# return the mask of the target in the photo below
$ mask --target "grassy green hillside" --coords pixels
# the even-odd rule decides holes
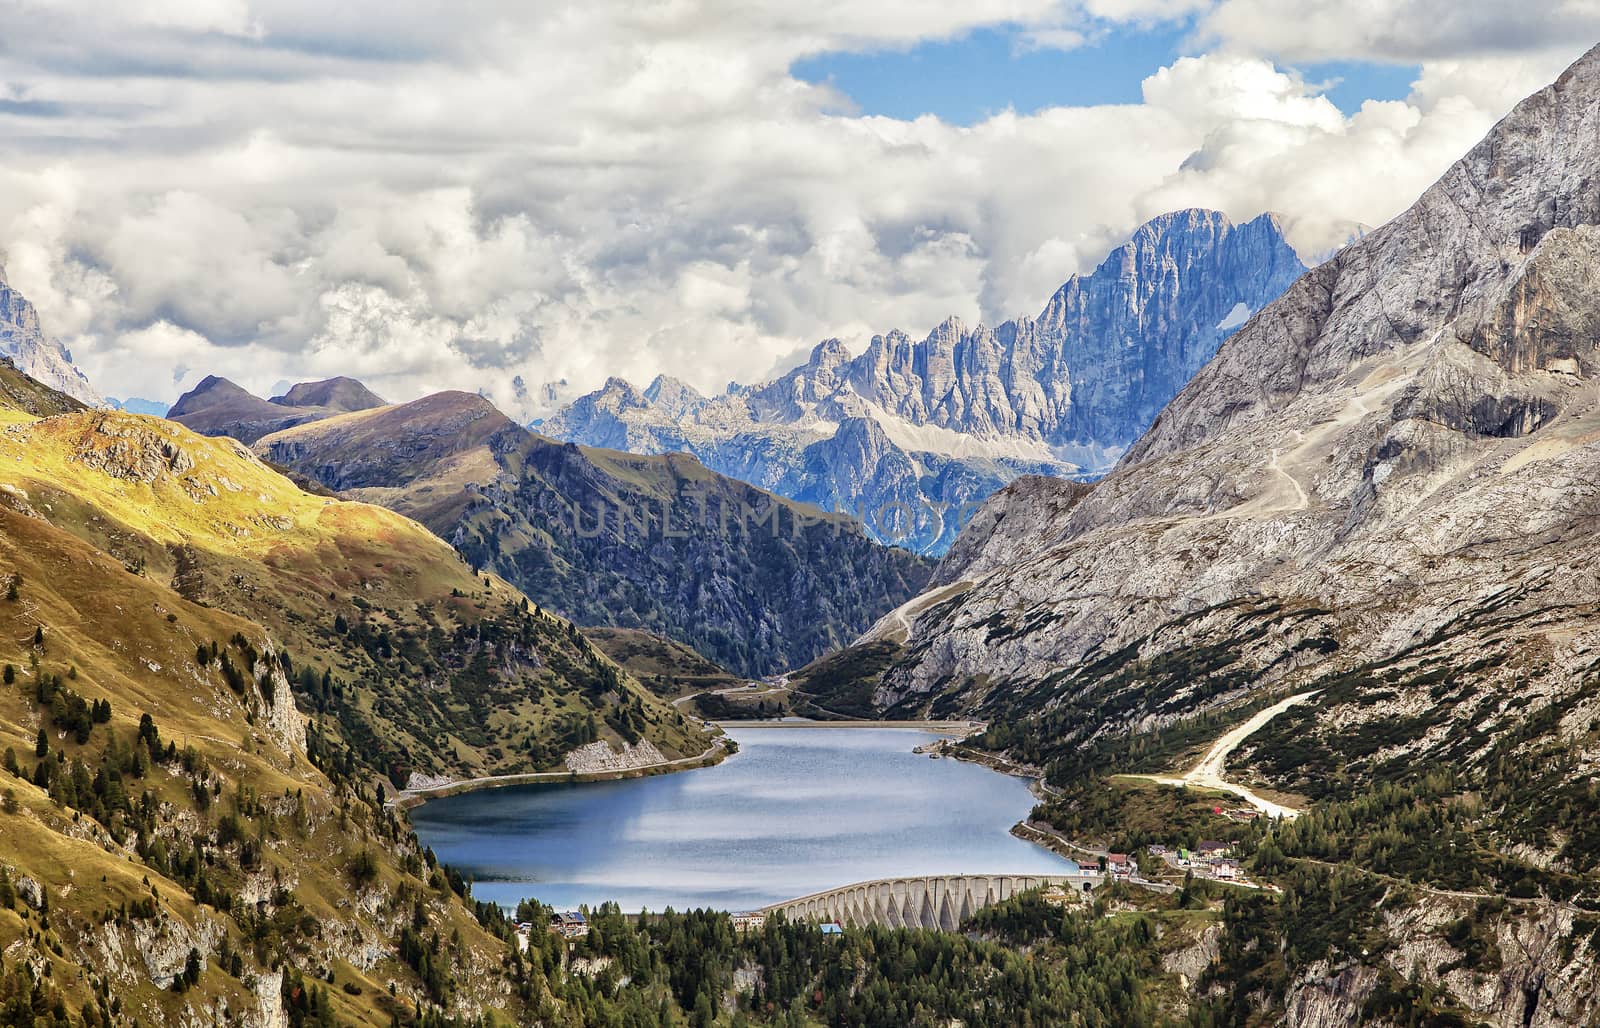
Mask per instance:
[[[378,507],[306,494],[233,440],[202,437],[168,421],[114,412],[80,411],[42,420],[14,406],[0,411],[0,500],[22,516],[39,518],[93,546],[127,574],[169,587],[193,604],[224,609],[254,621],[271,634],[300,703],[319,733],[353,760],[403,784],[412,772],[453,778],[558,768],[563,752],[595,736],[619,743],[644,736],[673,756],[701,752],[706,744],[698,729],[633,681],[562,620],[547,614],[502,580],[473,572],[450,547],[416,523]],[[87,594],[93,580],[75,584]]]
[[[642,630],[604,627],[592,627],[583,631],[592,643],[631,675],[658,695],[675,698],[708,690],[725,689],[739,685],[742,679],[683,644]]]
[[[348,495],[390,507],[428,526],[477,566],[496,570],[545,606],[588,625],[638,629],[673,638],[740,675],[759,675],[798,666],[849,642],[873,621],[920,590],[930,574],[928,563],[912,554],[875,544],[855,522],[715,474],[688,455],[643,456],[557,444],[513,423],[479,396],[443,392],[406,404],[341,415],[266,436],[256,444],[262,456]]]
[[[481,1009],[498,1000],[492,983],[504,946],[484,930],[373,790],[343,775],[333,750],[311,738],[292,703],[282,656],[263,627],[213,607],[194,603],[49,521],[51,502],[9,483],[0,512],[0,765],[0,953],[6,954],[0,1008],[26,990],[57,998],[73,1024],[264,1023],[286,1003],[319,1004],[340,1024],[381,1025],[418,1008]],[[401,954],[401,936],[410,924],[452,942],[422,973]]]

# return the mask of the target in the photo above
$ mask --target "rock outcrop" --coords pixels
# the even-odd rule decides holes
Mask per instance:
[[[1102,473],[1215,351],[1221,341],[1305,271],[1270,215],[1237,227],[1218,212],[1185,209],[1146,223],[1089,276],[1075,277],[1060,288],[1039,315],[988,328],[948,319],[920,342],[898,331],[875,337],[857,358],[837,339],[818,344],[805,364],[768,384],[731,387],[725,396],[706,398],[676,379],[660,378],[643,392],[615,377],[538,426],[544,433],[581,443],[642,453],[691,452],[713,469],[796,498],[860,516],[879,539],[942,554],[982,500],[1021,474],[1092,478]]]

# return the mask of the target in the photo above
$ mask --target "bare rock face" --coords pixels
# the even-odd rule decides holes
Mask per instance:
[[[1295,967],[1275,1010],[1284,1024],[1350,1024],[1384,985],[1414,975],[1487,1023],[1554,1025],[1591,1021],[1600,995],[1590,928],[1600,852],[1587,835],[1600,746],[1600,289],[1600,48],[1523,103],[1406,212],[1313,270],[1230,338],[1105,479],[1076,497],[1030,485],[1000,494],[966,531],[938,572],[941,602],[907,604],[907,642],[873,694],[878,709],[986,716],[1066,766],[1087,751],[1133,760],[1136,746],[1241,720],[1241,707],[1272,695],[1311,694],[1256,732],[1229,758],[1231,775],[1274,790],[1333,801],[1411,787],[1427,774],[1449,780],[1452,797],[1494,782],[1499,792],[1474,808],[1473,839],[1491,859],[1568,878],[1579,897],[1501,882],[1480,893],[1430,889],[1384,913],[1385,950],[1356,948]],[[1481,929],[1492,959],[1466,966],[1444,927],[1463,922]],[[1472,904],[1509,896],[1509,912]]]
[[[71,353],[56,340],[44,334],[37,311],[27,299],[9,285],[4,268],[0,266],[0,355],[10,358],[17,368],[38,382],[71,396],[89,406],[105,406],[106,401],[73,362]]]
[[[940,570],[939,581],[978,580],[959,603],[915,627],[912,658],[888,674],[880,699],[888,705],[967,679],[1036,681],[1092,654],[1145,636],[1175,618],[1251,597],[1278,597],[1335,612],[1345,653],[1379,659],[1438,632],[1459,614],[1462,601],[1519,583],[1546,596],[1593,596],[1597,583],[1582,566],[1599,557],[1581,520],[1596,509],[1600,467],[1597,401],[1600,240],[1600,55],[1590,54],[1554,85],[1526,101],[1405,213],[1309,273],[1241,329],[1163,412],[1111,475],[1075,503],[1000,495]],[[1037,546],[988,558],[995,522],[1029,529]]]
[[[116,478],[149,484],[167,476],[179,476],[195,468],[193,458],[173,438],[174,433],[161,431],[157,424],[97,415],[96,421],[79,438],[72,455],[79,462]]]
[[[1072,278],[1059,289],[1036,319],[1022,318],[991,329],[948,320],[917,345],[900,332],[878,337],[844,374],[856,395],[915,424],[930,424],[988,438],[1013,436],[1041,441],[1058,450],[1087,449],[1120,450],[1138,436],[1170,398],[1215,353],[1220,341],[1306,271],[1270,214],[1238,227],[1219,211],[1183,210],[1147,222],[1089,276]]]
[[[1091,492],[1092,486],[1085,483],[1039,476],[1022,476],[990,498],[976,513],[936,569],[932,584],[937,587],[985,575],[1037,552],[1052,540],[1040,534],[1050,526],[1063,524],[1069,511]]]
[[[274,742],[287,754],[303,754],[306,746],[306,719],[297,709],[290,684],[279,661],[272,659],[274,652],[270,644],[252,669],[252,674],[262,706],[261,726]]]
[[[834,338],[818,344],[804,365],[767,384],[731,387],[724,397],[707,398],[665,377],[642,392],[617,378],[537,426],[556,438],[639,453],[691,452],[711,468],[788,496],[861,517],[878,539],[928,553],[944,553],[981,501],[1021,474],[1090,479],[1104,472],[1227,337],[1306,270],[1270,215],[1236,226],[1219,212],[1185,209],[1146,223],[1089,276],[1074,277],[1059,289],[1037,318],[1023,318],[992,328],[949,318],[920,342],[897,330],[875,338],[859,357]]]

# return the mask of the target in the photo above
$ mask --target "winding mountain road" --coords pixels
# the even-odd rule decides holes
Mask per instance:
[[[1295,819],[1302,811],[1261,797],[1246,787],[1226,780],[1224,774],[1227,757],[1248,738],[1290,707],[1313,699],[1319,692],[1313,691],[1292,696],[1259,712],[1245,722],[1218,738],[1198,764],[1182,776],[1128,775],[1119,777],[1143,780],[1180,787],[1193,786],[1227,792],[1239,796],[1260,812],[1274,818]]]

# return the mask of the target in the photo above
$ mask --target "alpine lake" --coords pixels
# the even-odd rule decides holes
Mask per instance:
[[[702,769],[619,781],[522,785],[465,793],[427,802],[410,813],[419,838],[472,882],[474,897],[508,906],[532,897],[561,910],[615,900],[624,911],[706,908],[743,911],[860,881],[929,875],[1064,873],[1077,865],[1008,833],[1036,804],[1026,782],[981,766],[912,752],[939,737],[918,729],[730,724],[723,726],[740,749],[720,764]]]

